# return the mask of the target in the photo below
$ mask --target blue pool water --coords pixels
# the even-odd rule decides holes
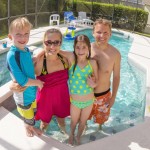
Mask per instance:
[[[10,81],[10,76],[7,69],[6,68],[6,53],[2,53],[4,54],[0,54],[0,86],[2,86],[3,85],[9,81]]]
[[[108,121],[103,125],[103,131],[109,134],[113,134],[128,128],[134,126],[138,123],[142,122],[144,118],[145,95],[146,90],[145,87],[146,78],[144,73],[134,67],[129,65],[128,62],[128,53],[132,43],[132,39],[131,41],[130,38],[126,38],[119,34],[113,34],[111,39],[109,43],[113,45],[115,47],[120,51],[122,57],[121,62],[121,78],[120,85],[116,99],[115,103],[111,110],[111,114]],[[49,129],[47,132],[47,134],[60,141],[64,141],[66,137],[62,134],[59,131],[56,120],[57,119],[53,118],[50,124]],[[3,70],[5,65],[5,62],[6,54],[2,54],[0,57],[0,85],[9,80],[10,80],[9,75],[6,70],[6,68],[4,72]],[[72,51],[73,49],[73,41],[66,41],[64,38],[63,42],[62,49]],[[91,42],[95,41],[94,40],[91,30],[87,30],[85,31],[81,31],[76,34],[85,34],[89,37]],[[88,124],[89,130],[88,128],[87,134],[93,132],[96,127],[96,125],[91,121],[89,121]],[[67,129],[69,133],[69,131],[70,119],[66,119],[67,125]],[[88,137],[90,141],[90,138],[92,141],[92,137]],[[39,126],[39,123],[37,123],[37,126]],[[17,113],[16,110],[15,113]],[[100,138],[102,137],[97,137]]]

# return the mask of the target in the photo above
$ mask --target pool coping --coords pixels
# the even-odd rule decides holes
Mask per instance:
[[[40,138],[36,137],[31,139],[33,140],[29,140],[31,143],[33,147],[33,149],[38,148],[37,147],[33,145],[34,141],[39,147],[38,146],[39,149],[44,142],[44,144],[46,149],[50,149],[52,148],[57,149],[61,149],[65,150],[72,149],[78,150],[87,149],[91,149],[96,150],[101,148],[104,150],[108,150],[112,149],[119,150],[128,150],[126,149],[136,150],[139,148],[149,148],[150,150],[150,139],[149,134],[148,132],[150,128],[149,123],[150,125],[150,113],[148,109],[148,106],[150,106],[150,77],[149,70],[148,66],[150,66],[150,52],[147,50],[150,49],[150,38],[148,38],[131,33],[115,29],[112,31],[119,31],[120,33],[124,33],[128,39],[128,36],[134,38],[130,51],[128,55],[128,60],[130,64],[135,66],[141,70],[145,73],[146,73],[146,87],[147,91],[146,98],[145,121],[143,123],[136,125],[136,126],[123,131],[109,137],[98,140],[72,148],[66,145],[54,140],[50,138],[42,139],[42,143]],[[3,137],[7,139],[6,135],[4,135],[8,133],[7,129],[3,130],[4,129],[4,125],[8,124],[12,124],[13,120],[10,120],[10,118],[14,118],[14,116],[12,117],[8,111],[4,110],[4,109],[1,105],[0,110],[1,110],[7,114],[0,113],[1,118],[0,119],[0,123],[4,121],[4,124],[0,124],[1,125],[0,129],[4,132],[0,134],[0,144]],[[41,43],[42,38],[40,41],[37,36],[42,36],[46,30],[51,27],[46,27],[42,28],[39,28],[39,33],[37,28],[31,32],[31,36],[33,36],[33,42],[29,40],[29,46],[30,46],[34,43],[32,42]],[[3,96],[1,91],[0,94],[0,103],[13,94],[10,90],[9,92],[9,86],[10,82],[5,85],[1,87],[0,88],[0,92],[1,90],[5,93]],[[19,130],[22,134],[18,135],[20,139],[25,138],[28,142],[27,138],[23,136],[21,131],[22,129],[23,131],[23,125]],[[11,144],[15,145],[16,149],[18,149],[19,143],[15,142]],[[8,147],[8,143],[3,143],[2,145],[4,149]],[[62,27],[62,33],[65,33],[66,27]],[[14,134],[13,132],[15,141],[18,140],[17,136],[15,138],[15,132]],[[17,123],[19,119],[15,119]],[[76,30],[79,30],[83,28],[80,28]],[[11,128],[12,128],[13,131],[13,125]],[[15,128],[14,131],[16,130]],[[9,137],[8,140],[9,142]]]

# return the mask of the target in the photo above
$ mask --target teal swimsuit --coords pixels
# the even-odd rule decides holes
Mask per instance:
[[[88,64],[82,69],[77,65],[73,74],[74,63],[70,68],[69,71],[69,84],[70,94],[85,95],[89,94],[93,92],[93,88],[91,88],[91,87],[87,85],[87,77],[91,75],[93,72],[92,66],[91,65],[89,61],[88,60]],[[71,103],[77,107],[81,109],[86,107],[92,104],[93,104],[94,99],[86,101],[80,101],[71,99]]]

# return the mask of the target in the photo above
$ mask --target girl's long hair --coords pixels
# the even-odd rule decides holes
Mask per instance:
[[[90,59],[91,55],[91,46],[89,38],[85,35],[81,34],[83,35],[80,35],[76,36],[75,40],[74,41],[74,51],[73,51],[75,58],[75,62],[73,70],[73,75],[75,70],[75,69],[77,65],[77,56],[75,52],[75,49],[77,42],[85,42],[88,47],[89,51],[89,56],[88,54],[87,59]]]

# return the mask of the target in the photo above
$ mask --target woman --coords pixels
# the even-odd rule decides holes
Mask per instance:
[[[42,90],[38,89],[36,98],[37,100],[37,112],[35,118],[37,120],[41,120],[41,126],[40,126],[42,130],[46,129],[53,115],[57,116],[58,123],[61,129],[66,133],[65,126],[65,122],[64,118],[70,115],[70,101],[68,87],[67,80],[68,82],[68,63],[66,59],[59,54],[60,49],[62,41],[62,35],[60,31],[56,29],[53,28],[46,31],[44,35],[43,46],[44,44],[44,50],[45,54],[39,58],[35,65],[35,71],[37,78],[45,83]]]

